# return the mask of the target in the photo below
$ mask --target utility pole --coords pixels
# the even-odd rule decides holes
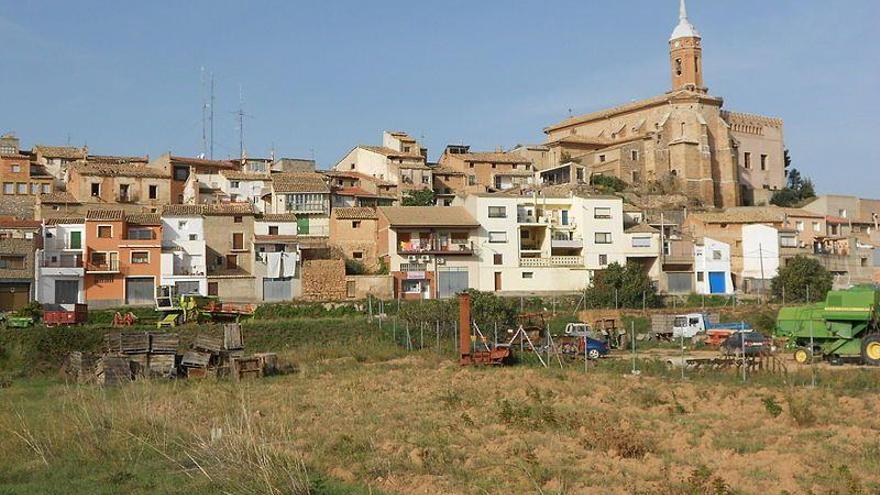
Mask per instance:
[[[764,263],[763,256],[762,245],[763,244],[759,243],[759,251],[761,278],[762,283],[761,286],[762,299],[765,292],[766,287],[765,286],[766,283],[764,269]]]

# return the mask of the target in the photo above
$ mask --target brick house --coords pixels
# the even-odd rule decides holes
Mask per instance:
[[[154,210],[171,202],[170,187],[170,176],[161,170],[144,165],[134,164],[85,163],[76,163],[68,167],[67,191],[79,202],[86,204],[138,205],[145,206]]]
[[[239,302],[254,302],[259,300],[259,292],[255,289],[254,264],[254,247],[255,209],[251,203],[229,203],[221,204],[204,205],[204,231],[206,246],[207,278],[207,294],[217,296],[226,301]]]
[[[461,172],[466,175],[466,190],[457,192],[479,192],[507,190],[521,185],[532,184],[534,180],[534,170],[530,160],[516,153],[504,152],[471,152],[469,146],[463,145],[448,145],[437,164],[444,169]]]
[[[122,209],[89,210],[85,220],[85,265],[84,288],[87,303],[92,307],[110,307],[123,305],[150,305],[154,303],[155,287],[161,276],[162,223],[159,214],[127,214]]]
[[[42,165],[32,162],[34,156],[20,150],[18,144],[18,139],[10,136],[3,136],[4,144],[0,153],[0,193],[5,201],[7,197],[17,196],[34,196],[54,192],[54,180]]]
[[[367,270],[374,271],[380,267],[377,249],[378,216],[374,208],[364,207],[350,207],[348,208],[335,208],[331,214],[330,227],[330,245],[340,250],[345,257],[362,263]]]
[[[25,306],[33,299],[34,285],[34,263],[35,239],[8,238],[0,240],[0,311],[10,311],[17,310]]]

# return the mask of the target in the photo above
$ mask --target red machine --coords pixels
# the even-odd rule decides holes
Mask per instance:
[[[65,326],[86,324],[88,319],[88,306],[85,304],[75,304],[72,311],[66,310],[59,306],[51,306],[44,309],[42,317],[43,323],[47,326]]]
[[[128,312],[123,315],[119,312],[115,312],[111,326],[116,327],[131,326],[137,321],[137,317],[131,312]]]
[[[511,349],[506,346],[500,346],[496,343],[490,345],[483,338],[481,343],[477,343],[477,339],[473,334],[471,318],[470,294],[464,293],[459,295],[460,318],[459,325],[460,364],[464,366],[471,365],[502,365],[511,355]]]

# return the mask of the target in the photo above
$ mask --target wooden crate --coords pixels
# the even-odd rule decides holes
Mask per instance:
[[[175,354],[179,345],[180,340],[178,334],[168,333],[150,333],[150,354]]]
[[[202,379],[216,376],[216,371],[204,368],[185,368],[187,378],[196,379]]]
[[[94,354],[77,351],[72,351],[67,359],[64,368],[65,373],[68,378],[79,383],[91,383],[95,378],[98,359]]]
[[[232,377],[236,380],[240,380],[250,378],[258,378],[263,376],[262,361],[256,357],[243,357],[232,360]]]
[[[151,377],[166,378],[173,377],[175,373],[175,362],[176,356],[173,354],[155,354],[150,355],[149,364],[149,373]]]
[[[181,363],[182,366],[189,368],[207,368],[210,362],[211,354],[197,351],[188,351],[183,356]]]
[[[131,365],[128,357],[120,356],[104,356],[98,361],[97,370],[97,382],[104,385],[113,385],[131,381],[132,375]]]
[[[121,352],[124,354],[138,354],[147,353],[150,348],[150,339],[148,333],[121,333]]]
[[[223,348],[223,340],[219,338],[202,335],[198,335],[193,342],[192,347],[193,349],[213,353],[220,353]]]
[[[121,337],[121,333],[108,333],[104,335],[104,352],[108,354],[119,354],[122,352]]]
[[[224,325],[224,340],[223,345],[225,350],[239,350],[244,348],[244,342],[243,342],[241,326],[239,323],[228,323]]]
[[[262,369],[264,375],[270,375],[274,374],[278,372],[278,358],[276,353],[257,353],[253,356],[260,360]]]
[[[129,360],[133,376],[136,378],[143,378],[148,376],[149,372],[149,365],[150,355],[147,353],[141,353],[137,354],[127,354],[126,356]]]

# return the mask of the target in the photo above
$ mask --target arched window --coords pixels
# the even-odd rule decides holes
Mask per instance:
[[[682,75],[682,60],[679,58],[675,60],[675,69],[677,77]]]

